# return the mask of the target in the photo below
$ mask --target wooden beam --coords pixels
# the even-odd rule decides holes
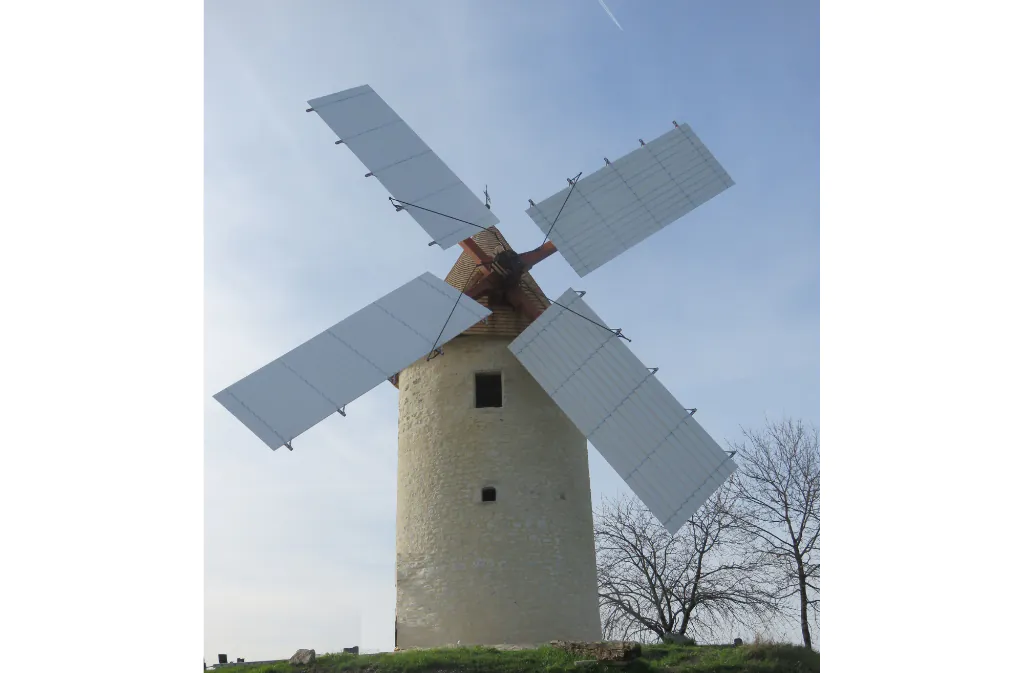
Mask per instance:
[[[519,285],[506,292],[506,298],[512,306],[532,321],[537,319],[543,311],[543,308],[539,307],[530,299],[525,291]]]
[[[459,242],[459,245],[475,259],[477,264],[488,264],[492,261],[492,257],[483,251],[477,243],[471,238],[467,238]]]
[[[523,263],[527,271],[537,264],[558,251],[556,247],[551,241],[546,241],[543,245],[533,250],[520,255],[520,259]]]
[[[472,271],[471,274],[479,274],[478,278],[466,289],[465,294],[470,297],[476,299],[486,292],[494,288],[498,281],[491,265],[493,258],[489,255],[471,238],[467,238],[459,242],[460,246],[474,259],[477,265],[483,265]]]
[[[498,287],[501,281],[501,277],[497,274],[493,273],[489,270],[485,270],[484,274],[482,275],[465,290],[464,294],[473,299],[477,299],[485,293]]]

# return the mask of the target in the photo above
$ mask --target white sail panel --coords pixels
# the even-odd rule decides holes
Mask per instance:
[[[395,199],[411,204],[405,209],[442,249],[447,249],[484,228],[498,224],[499,220],[370,86],[365,85],[309,101],[309,105],[350,149]]]
[[[675,533],[737,467],[731,459],[657,379],[571,288],[565,293],[508,346],[515,356],[666,528]]]
[[[701,205],[735,183],[688,125],[684,124],[578,181],[574,188],[568,187],[527,209],[527,213],[543,233],[550,231],[550,239],[581,278]]]
[[[430,273],[424,273],[215,395],[215,399],[272,449],[279,448],[431,351],[436,340],[438,347],[491,314],[489,310]]]

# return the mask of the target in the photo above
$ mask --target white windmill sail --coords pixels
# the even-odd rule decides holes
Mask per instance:
[[[508,346],[514,355],[666,528],[675,534],[737,467],[733,461],[657,379],[571,288]]]
[[[424,273],[215,395],[215,399],[272,449],[276,450],[430,352],[436,342],[438,347],[489,315],[491,311],[430,273]]]
[[[308,101],[310,106],[389,192],[393,198],[414,205],[404,208],[441,248],[447,249],[484,228],[498,224],[499,220],[369,85],[364,85]]]
[[[734,181],[688,126],[684,123],[614,162],[606,162],[604,167],[529,208],[526,212],[542,232],[550,234],[550,239],[579,276],[583,277],[733,185]]]

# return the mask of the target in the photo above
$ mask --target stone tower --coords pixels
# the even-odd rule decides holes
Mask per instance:
[[[392,380],[399,388],[396,647],[401,649],[456,644],[537,644],[555,639],[596,640],[600,638],[595,553],[586,439],[507,349],[509,344],[532,320],[508,304],[497,294],[476,298],[494,313],[444,346],[444,355],[414,363]],[[467,248],[445,280],[461,291],[479,267]],[[472,237],[481,250],[492,256],[508,246],[496,228]],[[548,305],[527,272],[521,277],[538,312]]]

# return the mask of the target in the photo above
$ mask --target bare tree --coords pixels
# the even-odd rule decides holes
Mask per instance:
[[[804,646],[812,647],[809,612],[818,613],[820,588],[820,470],[818,429],[813,426],[807,427],[801,422],[788,419],[780,422],[767,421],[764,429],[759,431],[743,429],[744,442],[730,445],[740,454],[738,515],[743,528],[751,534],[760,550],[776,572],[779,600],[799,597],[799,615]]]
[[[670,534],[635,497],[603,502],[595,517],[599,596],[605,637],[642,641],[664,639],[670,635],[708,637],[727,620],[747,624],[752,620],[762,623],[779,610],[779,603],[767,582],[764,564],[753,551],[748,534],[734,515],[737,492],[731,482],[717,491],[677,534]]]

